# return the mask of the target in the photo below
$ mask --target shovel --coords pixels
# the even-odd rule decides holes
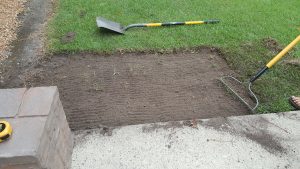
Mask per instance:
[[[127,26],[123,26],[120,24],[106,19],[102,17],[98,17],[96,18],[97,26],[100,28],[108,30],[116,33],[123,34],[124,34],[124,32],[130,28],[137,27],[155,27],[164,26],[183,25],[187,25],[206,24],[214,24],[220,22],[219,20],[215,19],[206,20],[202,21],[193,21],[179,22],[175,22],[157,23],[143,23],[131,24]]]

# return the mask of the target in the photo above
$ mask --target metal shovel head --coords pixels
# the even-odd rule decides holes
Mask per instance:
[[[118,33],[122,34],[124,33],[123,26],[118,23],[111,21],[101,17],[97,17],[96,19],[97,25],[100,28],[104,28],[104,29],[112,31]]]

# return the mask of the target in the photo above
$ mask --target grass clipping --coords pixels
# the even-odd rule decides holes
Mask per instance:
[[[0,3],[0,33],[1,31],[0,38],[0,62],[2,61],[10,55],[11,44],[17,37],[17,30],[20,25],[20,21],[18,19],[18,14],[19,14],[24,11],[24,5],[26,1],[27,0],[1,0]]]

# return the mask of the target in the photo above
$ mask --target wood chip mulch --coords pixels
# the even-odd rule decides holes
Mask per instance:
[[[21,23],[18,19],[18,14],[19,14],[24,11],[25,4],[26,0],[0,0],[0,51],[0,62],[7,58],[10,54],[11,46],[12,48],[11,44],[17,37],[17,30]]]

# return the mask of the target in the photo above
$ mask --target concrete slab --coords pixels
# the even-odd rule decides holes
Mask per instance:
[[[203,120],[198,120],[128,126],[117,128],[112,131],[107,128],[95,130],[83,131],[76,134],[76,142],[72,158],[72,169],[80,169],[84,168],[95,169],[103,168],[110,169],[131,169],[135,168],[152,169],[162,168],[169,169],[180,168],[195,169],[218,168],[227,169],[237,168],[241,169],[274,168],[281,168],[300,169],[300,111],[274,114],[254,115],[224,118],[218,118]]]

